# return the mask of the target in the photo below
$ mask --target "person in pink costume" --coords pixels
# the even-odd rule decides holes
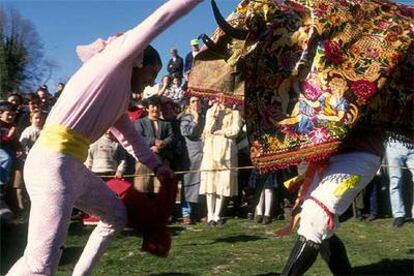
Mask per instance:
[[[127,213],[124,205],[106,185],[83,165],[89,144],[97,140],[109,128],[124,148],[138,160],[154,170],[157,177],[167,179],[172,177],[172,172],[168,167],[164,167],[158,159],[146,145],[128,118],[127,109],[131,92],[138,91],[153,82],[161,66],[160,60],[148,64],[146,54],[151,52],[148,47],[150,42],[165,29],[200,3],[203,0],[171,0],[166,3],[136,27],[108,41],[99,40],[91,46],[78,47],[78,54],[85,63],[72,77],[67,84],[64,91],[48,116],[44,129],[28,156],[25,166],[24,176],[31,202],[27,245],[23,255],[6,274],[11,276],[38,275],[53,275],[57,269],[69,223],[73,206],[101,219],[99,223],[92,233],[74,270],[72,275],[90,275],[94,266],[116,233],[120,231],[127,222]]]

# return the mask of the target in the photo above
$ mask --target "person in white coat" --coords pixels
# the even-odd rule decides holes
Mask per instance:
[[[206,121],[203,133],[204,143],[203,154],[203,158],[201,166],[201,173],[200,194],[205,194],[207,203],[207,221],[210,226],[222,225],[223,221],[221,218],[221,212],[224,202],[224,197],[229,197],[237,195],[237,171],[230,169],[238,166],[236,138],[241,129],[242,123],[240,112],[236,109],[226,106],[223,100],[220,99],[209,108],[206,114]]]

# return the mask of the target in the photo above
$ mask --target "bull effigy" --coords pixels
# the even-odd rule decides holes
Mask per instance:
[[[232,103],[237,103],[243,107],[250,146],[251,159],[260,172],[264,173],[292,166],[306,161],[309,165],[304,177],[300,178],[303,185],[294,209],[294,216],[288,227],[275,232],[278,236],[290,233],[300,221],[298,232],[299,236],[281,275],[302,275],[307,271],[320,253],[334,275],[348,275],[352,272],[344,244],[334,233],[338,223],[338,216],[344,213],[354,198],[371,180],[380,166],[385,138],[396,139],[412,146],[414,139],[413,107],[414,77],[414,8],[386,1],[370,0],[291,0],[287,1],[257,0],[244,0],[226,20],[221,15],[216,4],[212,1],[213,10],[219,26],[210,39],[206,34],[201,36],[206,46],[195,58],[189,81],[189,94],[204,97],[221,97]]]
[[[245,1],[241,2],[227,20],[219,19],[220,27],[213,33],[212,38],[204,37],[207,47],[196,57],[189,81],[189,94],[210,98],[220,94],[228,100],[243,104],[250,143],[252,161],[262,173],[295,165],[303,161],[315,161],[327,158],[337,151],[352,129],[362,124],[376,126],[389,131],[393,136],[405,141],[413,141],[413,106],[414,54],[413,47],[414,31],[413,8],[384,1],[367,1],[351,0],[333,1],[321,0],[317,1],[293,0],[280,5],[271,0],[255,1]],[[220,18],[217,8],[214,4],[216,17]]]

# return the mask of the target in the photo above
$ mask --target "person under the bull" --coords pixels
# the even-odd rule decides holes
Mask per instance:
[[[308,172],[314,170],[314,176],[309,186],[302,191],[304,201],[301,208],[299,227],[297,232],[299,236],[291,251],[290,255],[281,275],[303,275],[312,265],[320,253],[334,275],[349,275],[352,271],[351,265],[348,259],[345,247],[341,240],[335,235],[335,231],[339,225],[338,217],[346,211],[360,191],[367,186],[374,177],[380,166],[385,151],[384,144],[386,137],[385,132],[378,128],[367,126],[360,126],[353,130],[347,139],[343,142],[341,150],[327,161],[309,165]]]
[[[161,67],[161,62],[158,52],[148,44],[166,28],[197,6],[203,0],[173,0],[166,3],[136,27],[107,41],[99,40],[90,45],[78,47],[78,54],[85,63],[70,79],[58,101],[50,113],[40,137],[30,152],[26,162],[24,176],[31,202],[31,206],[27,244],[24,254],[9,271],[7,275],[51,275],[55,274],[63,248],[64,240],[67,233],[72,209],[75,206],[91,215],[96,216],[101,220],[92,233],[73,271],[73,275],[90,275],[93,268],[108,246],[114,235],[123,229],[130,214],[119,198],[105,186],[103,182],[83,165],[86,158],[89,145],[103,135],[108,128],[129,153],[152,169],[158,178],[165,182],[173,178],[171,169],[163,165],[138,134],[127,115],[127,109],[131,91],[142,91],[145,86],[153,83],[156,76]]]

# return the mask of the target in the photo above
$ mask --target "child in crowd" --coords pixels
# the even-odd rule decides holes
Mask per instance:
[[[38,138],[43,127],[45,121],[45,117],[43,113],[40,110],[36,110],[30,113],[30,121],[31,125],[29,127],[25,128],[21,135],[19,140],[21,144],[23,152],[23,153],[27,155],[34,144]]]
[[[12,218],[13,214],[5,202],[5,198],[4,194],[6,186],[9,182],[13,161],[15,159],[16,153],[18,149],[18,142],[16,138],[16,126],[14,122],[16,113],[16,109],[14,105],[9,102],[5,101],[0,103],[0,171],[0,220],[7,220]]]
[[[102,177],[104,181],[109,180],[108,176],[111,177],[122,178],[125,171],[126,165],[126,156],[125,152],[122,147],[110,131],[107,131],[102,137],[90,146],[87,159],[85,162],[85,166],[98,176]]]
[[[24,104],[24,100],[23,96],[18,93],[10,93],[7,98],[7,101],[11,103],[15,106],[16,110],[16,115],[14,121],[16,125],[18,134],[19,136],[21,132],[26,126],[26,125],[22,126],[22,120],[24,116],[25,112]]]
[[[259,195],[258,202],[255,209],[256,215],[256,219],[257,223],[267,224],[271,223],[271,214],[273,199],[274,190],[277,186],[277,181],[276,174],[272,173],[264,175],[259,175],[255,169],[250,176],[250,186],[256,190],[256,194]],[[264,181],[264,183],[261,182]]]
[[[183,108],[185,103],[184,98],[184,91],[181,86],[181,78],[176,76],[172,79],[172,83],[168,89],[167,89],[163,95],[166,97],[170,98],[174,103],[178,104],[180,108]]]
[[[41,100],[37,94],[35,93],[30,93],[25,96],[25,102],[27,106],[23,108],[16,118],[16,123],[19,131],[20,130],[21,130],[20,134],[26,128],[30,126],[31,126],[30,118],[30,114],[34,112],[40,110],[41,112],[40,103],[41,105]],[[44,117],[46,117],[46,113],[42,112],[44,115]]]
[[[162,82],[163,83],[159,84],[158,92],[157,94],[161,96],[165,96],[165,95],[170,87],[171,85],[171,80],[170,76],[166,75],[162,77]]]
[[[40,110],[36,110],[30,113],[30,121],[31,125],[25,128],[20,136],[19,140],[22,148],[23,153],[20,160],[24,163],[25,159],[29,152],[32,147],[38,138],[43,127],[45,120],[45,116]],[[17,203],[19,209],[22,210],[24,209],[24,204],[23,191],[24,185],[23,181],[22,170],[17,170],[15,176],[13,185],[15,190]]]
[[[104,182],[108,181],[112,177],[118,178],[122,178],[126,168],[126,154],[122,147],[109,130],[103,135],[103,136],[90,146],[87,159],[85,162],[85,166],[89,169],[96,175],[102,178]],[[87,216],[82,219],[84,225],[97,225],[99,221],[97,217],[85,215]]]

